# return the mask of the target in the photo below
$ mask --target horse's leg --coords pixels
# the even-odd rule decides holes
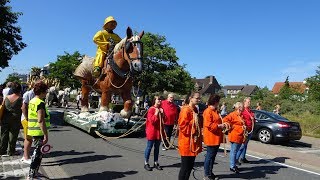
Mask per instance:
[[[90,89],[87,85],[87,81],[86,80],[82,80],[82,85],[81,89],[82,93],[81,104],[81,112],[87,112],[89,111],[88,106],[88,101]]]
[[[131,96],[130,92],[132,91],[127,91],[129,92],[122,92],[121,94],[124,104],[124,108],[120,111],[120,115],[124,118],[129,118],[131,116],[132,110],[132,103]]]
[[[111,93],[112,92],[108,91],[103,90],[101,97],[101,103],[99,111],[107,111],[109,107],[108,107],[111,100]]]

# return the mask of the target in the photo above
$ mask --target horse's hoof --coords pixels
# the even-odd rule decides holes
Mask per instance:
[[[101,106],[99,110],[99,112],[104,111],[108,111],[108,108],[103,106]]]
[[[123,108],[120,112],[120,116],[124,118],[129,118],[131,114],[131,111],[125,111]]]
[[[81,108],[81,112],[88,112],[89,111],[88,107],[84,107],[86,106],[82,107]]]

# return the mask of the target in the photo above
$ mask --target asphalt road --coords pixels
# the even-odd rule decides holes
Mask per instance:
[[[71,126],[60,126],[50,130],[49,138],[49,142],[53,147],[51,153],[46,155],[49,159],[44,159],[43,166],[44,170],[53,169],[59,169],[64,172],[64,178],[59,179],[131,179],[147,180],[152,179],[166,180],[177,179],[180,166],[180,158],[176,150],[160,151],[160,156],[159,163],[164,167],[163,171],[154,170],[150,172],[145,171],[143,167],[144,159],[144,150],[146,143],[145,138],[126,138],[108,141],[99,138],[95,138],[82,131]],[[315,179],[320,179],[319,175],[314,174],[292,168],[266,160],[248,157],[251,163],[240,166],[241,174],[237,175],[230,172],[228,167],[229,163],[229,159],[220,151],[217,156],[214,168],[214,173],[222,179],[282,179],[299,180],[304,179],[308,180]],[[203,164],[205,151],[197,156],[196,160],[195,169],[191,175],[190,179],[203,179]],[[151,155],[149,164],[153,164],[153,158]]]

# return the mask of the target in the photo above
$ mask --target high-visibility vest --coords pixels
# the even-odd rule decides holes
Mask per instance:
[[[31,100],[30,101],[28,107],[28,131],[27,131],[29,136],[43,136],[44,134],[42,131],[38,122],[37,109],[38,105],[43,102],[44,104],[44,101],[39,98],[36,97]],[[47,117],[45,119],[45,123],[47,128],[51,127],[50,126],[50,115],[48,110],[46,106],[45,108],[45,112],[47,115]]]

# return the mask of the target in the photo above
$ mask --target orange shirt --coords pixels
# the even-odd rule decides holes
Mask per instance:
[[[191,135],[196,135],[197,131],[196,130],[196,125],[193,125],[194,119],[194,112],[191,107],[188,105],[182,107],[180,112],[178,121],[179,127],[179,131],[178,144],[179,152],[181,156],[195,156],[201,152],[202,151],[202,147],[201,132],[200,134],[196,142],[195,143],[194,138],[190,139]],[[191,143],[191,148],[190,145],[190,141]],[[193,129],[192,131],[192,125]]]
[[[217,110],[213,110],[212,108],[208,107],[203,113],[204,126],[203,127],[203,140],[205,145],[210,146],[215,146],[220,145],[221,142],[222,144],[223,136],[222,129],[218,128],[218,124],[222,124],[222,121],[219,115]]]
[[[242,144],[244,139],[244,130],[243,128],[244,122],[242,119],[241,114],[238,113],[240,112],[234,111],[223,118],[223,121],[224,123],[228,123],[230,125],[230,129],[228,135],[228,140],[231,142],[235,143]]]

